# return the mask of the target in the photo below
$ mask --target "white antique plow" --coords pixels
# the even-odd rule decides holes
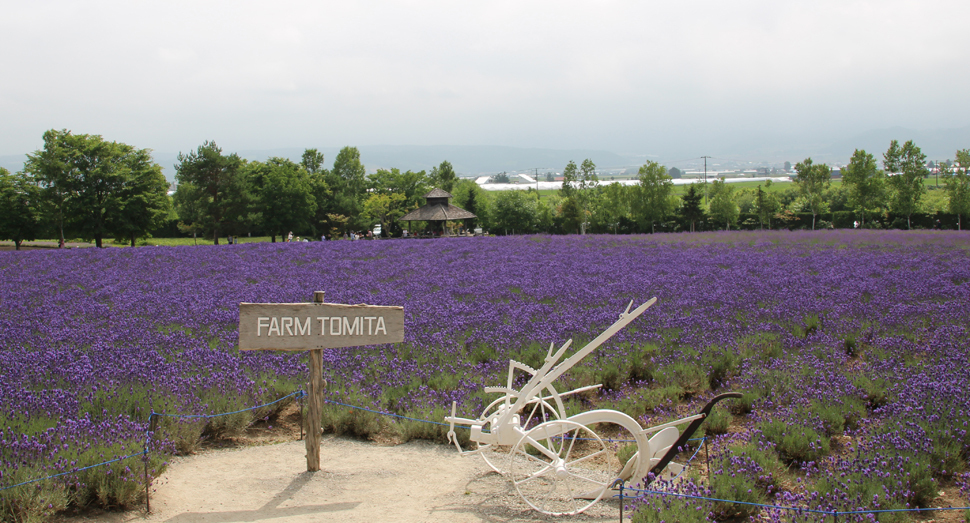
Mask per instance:
[[[720,400],[741,395],[737,393],[726,393],[713,398],[700,413],[657,426],[644,428],[632,417],[619,411],[600,409],[567,416],[562,397],[601,387],[596,385],[559,393],[553,385],[554,381],[658,301],[654,298],[630,312],[631,303],[617,321],[584,347],[560,363],[572,340],[568,341],[554,353],[552,344],[543,364],[538,370],[511,359],[506,387],[485,387],[485,393],[498,393],[503,395],[489,404],[477,419],[455,417],[456,403],[452,404],[452,414],[444,419],[451,425],[447,436],[463,455],[479,454],[493,470],[509,477],[521,498],[535,510],[552,515],[576,514],[585,510],[621,482],[632,481],[648,483],[653,477],[678,475],[685,466],[670,462]],[[621,468],[615,456],[616,445],[611,437],[635,441],[637,452]],[[468,451],[462,450],[454,431],[455,423],[471,428],[470,441],[478,448]],[[512,387],[516,376],[528,376],[528,382],[518,390]],[[676,426],[689,423],[682,433]]]

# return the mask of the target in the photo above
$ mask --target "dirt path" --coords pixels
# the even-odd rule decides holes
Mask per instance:
[[[519,497],[507,479],[489,471],[479,457],[461,457],[453,447],[419,441],[392,446],[325,436],[321,449],[322,471],[306,473],[305,447],[302,440],[232,449],[207,450],[193,456],[175,459],[155,483],[151,501],[152,513],[146,516],[144,510],[121,513],[92,514],[60,520],[64,523],[103,521],[115,523],[150,521],[181,523],[223,523],[268,521],[289,523],[317,521],[366,522],[384,521],[409,522],[618,521],[619,507],[618,501],[601,501],[581,515],[557,518],[544,516],[530,509]]]

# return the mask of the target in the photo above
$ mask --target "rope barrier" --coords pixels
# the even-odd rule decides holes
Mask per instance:
[[[152,412],[149,417],[149,427],[145,432],[146,437],[144,450],[140,452],[117,458],[103,462],[44,477],[32,479],[18,484],[2,487],[0,487],[0,492],[22,486],[42,481],[76,473],[132,458],[138,456],[147,456],[150,439],[152,418],[157,416],[162,417],[169,417],[195,419],[207,419],[250,411],[272,405],[291,397],[303,397],[307,394],[303,390],[299,390],[268,403],[232,412],[209,415],[187,415],[171,414]]]
[[[683,494],[645,489],[640,489],[629,487],[625,489],[647,494],[654,494],[664,496],[671,496],[690,499],[746,505],[767,508],[791,511],[814,513],[837,516],[879,513],[902,512],[940,511],[957,510],[970,510],[970,506],[966,507],[936,507],[920,508],[898,509],[872,509],[849,511],[832,511],[812,509],[800,507],[793,507],[749,502]]]
[[[231,412],[207,415],[208,414],[198,415],[187,415],[160,413],[154,411],[150,414],[150,418],[154,416],[170,417],[188,419],[208,419],[245,412],[272,405],[294,396],[303,397],[307,394],[302,390],[297,391],[282,397],[272,402],[257,406]]]
[[[923,512],[961,510],[970,510],[970,506],[964,507],[942,507],[895,509],[880,509],[845,511],[829,511],[805,508],[756,503],[701,496],[627,487],[621,484],[619,494],[613,497],[619,497],[621,504],[624,498],[623,491],[627,490],[640,493],[700,500],[753,506],[772,509],[837,516],[902,512]],[[0,492],[14,488],[95,468],[139,456],[147,456],[151,430],[146,430],[146,447],[143,451],[96,464],[0,488]],[[154,416],[190,419],[208,419],[245,412],[272,405],[291,397],[302,398],[307,395],[305,391],[299,390],[268,403],[231,412],[207,415],[186,415],[152,412],[149,417],[149,424]],[[399,415],[324,399],[326,403],[396,418],[442,426],[450,426],[449,424]],[[701,446],[698,447],[687,461],[689,465],[699,453]],[[635,440],[605,440],[613,442],[635,442]],[[707,438],[694,438],[687,441],[705,441]],[[678,479],[685,469],[671,480]]]
[[[105,465],[125,460],[138,456],[147,455],[147,449],[140,452],[126,456],[121,457],[101,463],[71,470],[45,477],[30,480],[17,484],[0,488],[0,491],[2,491],[29,484],[45,480],[73,474]]]

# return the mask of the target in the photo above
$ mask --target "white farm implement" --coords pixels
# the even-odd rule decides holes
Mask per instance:
[[[444,418],[450,425],[448,437],[463,455],[480,454],[493,470],[509,477],[522,499],[535,510],[552,515],[577,514],[587,509],[618,484],[630,480],[647,483],[655,476],[680,474],[684,467],[671,461],[721,399],[741,397],[736,393],[726,393],[713,398],[700,413],[657,426],[644,428],[632,417],[620,411],[600,409],[567,416],[562,397],[601,387],[597,384],[560,393],[553,385],[554,381],[640,315],[658,300],[654,298],[630,312],[631,303],[617,321],[584,347],[560,363],[572,340],[568,341],[554,353],[552,344],[543,364],[538,370],[511,360],[506,387],[485,387],[485,392],[503,395],[489,404],[477,419],[455,417],[456,405],[453,401],[451,416]],[[637,451],[621,468],[611,437],[619,437],[635,443]],[[462,450],[454,431],[455,423],[471,428],[470,441],[478,448],[468,451]],[[512,387],[517,372],[530,378],[518,391]],[[676,426],[689,423],[682,433]]]

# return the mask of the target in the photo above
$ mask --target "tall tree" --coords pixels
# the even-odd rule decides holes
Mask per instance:
[[[55,224],[58,236],[58,248],[63,248],[65,243],[65,228],[70,226],[69,221],[71,213],[68,208],[71,192],[68,181],[71,176],[69,169],[64,157],[67,153],[62,146],[62,135],[69,132],[65,130],[60,131],[50,130],[43,134],[44,145],[43,149],[27,155],[27,161],[25,165],[25,172],[30,174],[41,189],[42,213]]]
[[[631,214],[642,230],[649,227],[651,233],[655,232],[655,224],[673,212],[675,205],[673,194],[673,183],[664,166],[654,162],[650,161],[640,167],[638,173],[638,183],[631,188]]]
[[[614,182],[599,188],[599,194],[593,204],[593,211],[591,217],[591,223],[594,230],[599,231],[616,233],[621,220],[630,215],[631,193],[632,187],[625,187],[618,182]]]
[[[273,157],[264,162],[252,162],[245,167],[254,199],[255,209],[259,214],[261,223],[271,235],[271,241],[275,243],[277,235],[284,235],[289,231],[306,231],[312,228],[312,223],[317,206],[314,194],[313,180],[309,171],[301,164],[297,164],[288,159]]]
[[[580,225],[580,234],[585,234],[587,224],[590,214],[590,208],[596,195],[594,190],[598,184],[598,178],[595,171],[596,165],[587,157],[577,169],[575,162],[570,161],[564,169],[562,187],[559,194],[564,198],[574,199],[581,212],[582,218]]]
[[[248,197],[245,178],[242,169],[244,162],[235,153],[225,156],[215,142],[207,141],[193,152],[178,155],[179,163],[175,166],[178,185],[176,192],[177,211],[181,220],[188,224],[192,224],[204,231],[211,233],[214,243],[218,246],[220,233],[242,222],[248,212]]]
[[[886,168],[894,174],[887,179],[891,190],[890,199],[890,208],[894,213],[907,216],[907,229],[911,228],[911,216],[918,208],[920,199],[925,192],[924,180],[929,172],[925,165],[925,155],[910,139],[900,149],[897,142],[893,140],[884,157]]]
[[[902,151],[897,140],[891,140],[890,146],[884,154],[883,157],[883,162],[884,168],[887,174],[895,174],[901,172],[901,163]]]
[[[152,161],[149,150],[140,150],[126,144],[106,141],[99,135],[74,134],[66,130],[50,130],[44,133],[44,149],[29,155],[25,169],[38,179],[52,203],[51,207],[62,238],[65,223],[71,224],[81,236],[94,239],[97,246],[103,247],[103,238],[110,233],[145,234],[153,222],[139,219],[141,211],[150,214],[154,209],[142,210],[137,208],[137,203],[127,204],[127,200],[143,197],[146,202],[156,202],[155,197],[140,191],[158,191],[157,184],[147,183],[161,169]]]
[[[9,239],[15,243],[15,250],[20,250],[23,241],[35,240],[40,230],[40,189],[27,173],[21,172],[12,176],[7,169],[0,167],[0,239]]]
[[[453,187],[453,203],[457,206],[479,217],[471,218],[464,220],[465,230],[472,231],[482,223],[487,207],[487,196],[484,191],[475,181],[467,179],[458,179]]]
[[[699,190],[696,184],[690,184],[685,194],[682,198],[682,204],[680,208],[680,216],[690,223],[690,232],[694,232],[696,223],[704,218],[705,214],[702,204],[702,200],[704,197],[703,191]]]
[[[429,179],[424,170],[415,172],[409,170],[402,173],[397,167],[390,169],[378,169],[375,173],[368,176],[369,188],[374,192],[385,194],[401,193],[405,198],[405,207],[412,209],[419,207],[422,203],[422,198],[429,190]]]
[[[942,163],[940,167],[947,170],[940,173],[944,174],[944,187],[949,199],[948,208],[951,213],[958,214],[958,230],[962,230],[962,216],[970,213],[970,149],[963,149],[956,152],[956,157],[959,167],[951,172],[951,168]]]
[[[301,164],[308,173],[312,175],[320,173],[324,170],[324,155],[314,148],[309,149],[305,149],[301,160]]]
[[[779,209],[779,203],[775,197],[770,192],[765,191],[760,184],[757,188],[755,200],[755,211],[758,215],[760,226],[763,230],[766,221],[770,230],[771,227],[771,219]],[[767,180],[766,184],[771,182],[771,180]]]
[[[171,201],[167,194],[169,185],[158,164],[154,163],[147,149],[129,149],[124,161],[129,173],[123,181],[120,190],[120,197],[114,200],[119,205],[114,210],[109,228],[116,239],[126,238],[133,248],[138,238],[149,236],[151,231],[163,224],[168,217],[171,209]]]
[[[491,208],[488,214],[491,222],[490,228],[494,233],[513,234],[526,234],[535,232],[538,221],[537,204],[535,198],[528,195],[523,191],[514,190],[498,191],[491,201]]]
[[[366,217],[362,216],[363,204],[367,189],[366,170],[361,160],[359,150],[355,147],[348,147],[341,148],[334,162],[333,167],[327,180],[328,184],[333,192],[333,213],[346,217],[348,226],[355,230],[366,228]]]
[[[432,186],[443,190],[450,193],[452,192],[457,175],[451,163],[447,161],[443,161],[439,166],[432,168],[429,178]]]
[[[848,190],[848,201],[860,214],[863,228],[866,222],[866,216],[869,211],[881,206],[885,189],[885,174],[877,168],[876,160],[872,154],[856,149],[853,154],[848,165],[842,169],[843,186]]]
[[[333,212],[332,192],[328,183],[329,172],[324,166],[324,155],[314,148],[305,149],[301,159],[301,165],[308,173],[313,197],[316,204],[311,222],[315,235],[322,230],[326,230],[329,223],[328,215]]]
[[[814,231],[817,217],[823,211],[825,204],[823,193],[831,185],[831,169],[826,164],[813,164],[811,157],[795,165],[796,176],[795,181],[800,193],[805,199],[813,215],[812,227]]]
[[[402,216],[407,212],[406,201],[406,196],[402,193],[371,193],[363,203],[363,210],[365,215],[370,219],[381,223],[381,236],[388,236],[391,230],[390,224]]]
[[[739,214],[739,210],[734,193],[734,187],[726,183],[724,178],[712,182],[709,191],[709,206],[712,219],[726,223],[726,229],[730,229],[730,226],[737,221]]]

